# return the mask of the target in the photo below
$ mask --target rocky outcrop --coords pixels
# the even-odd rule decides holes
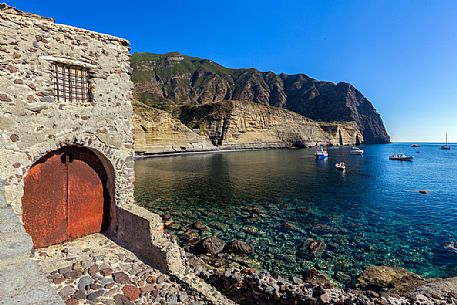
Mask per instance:
[[[168,153],[188,151],[200,151],[213,150],[214,147],[209,139],[205,136],[200,135],[198,132],[194,132],[177,119],[173,118],[170,113],[156,108],[146,106],[137,102],[134,105],[135,112],[133,118],[133,122],[135,133],[135,149],[137,153],[146,153],[150,154],[159,153]]]
[[[447,279],[425,284],[414,289],[399,293],[388,291],[379,292],[363,289],[343,289],[335,287],[322,276],[317,282],[302,281],[301,279],[295,279],[291,282],[280,277],[275,277],[267,272],[257,272],[248,267],[240,270],[234,269],[223,272],[215,270],[204,271],[199,275],[204,278],[226,296],[239,304],[253,305],[262,304],[276,305],[285,304],[351,304],[370,305],[375,304],[396,305],[419,304],[429,305],[442,304],[455,304],[457,300],[456,285],[456,278]]]
[[[135,148],[137,152],[146,154],[233,149],[246,149],[284,147],[306,147],[318,144],[331,145],[353,145],[364,141],[360,130],[354,122],[327,123],[317,122],[290,111],[274,107],[256,104],[251,102],[231,101],[223,101],[201,105],[185,106],[175,109],[174,116],[165,111],[144,105],[140,103],[135,103],[134,127],[135,131]]]
[[[150,105],[182,105],[211,103],[226,100],[248,101],[264,105],[268,105],[293,111],[301,115],[318,121],[327,122],[339,121],[344,122],[354,122],[362,133],[366,143],[388,143],[390,139],[386,131],[380,116],[372,105],[358,90],[348,83],[335,83],[319,81],[302,74],[292,75],[282,74],[278,75],[272,72],[261,72],[255,69],[229,69],[209,60],[186,56],[178,53],[170,53],[161,55],[149,53],[135,53],[132,57],[132,65],[133,71],[132,78],[135,84],[134,94],[137,99]]]
[[[230,242],[225,246],[224,251],[228,253],[234,253],[240,255],[247,255],[253,252],[253,250],[252,246],[243,241],[238,240],[234,240]]]
[[[397,268],[386,266],[370,266],[363,271],[358,280],[360,287],[377,291],[404,292],[416,287],[420,286],[426,283],[426,280],[416,274],[401,268]]]
[[[208,136],[214,145],[224,148],[230,147],[241,148],[284,147],[296,146],[301,147],[313,146],[317,144],[340,145],[352,145],[363,141],[363,137],[356,124],[352,122],[340,123],[320,123],[309,119],[290,111],[274,107],[249,102],[235,101],[224,101],[195,106],[182,106],[177,115],[183,123],[199,130]]]

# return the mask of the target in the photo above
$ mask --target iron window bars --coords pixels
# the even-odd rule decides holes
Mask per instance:
[[[54,97],[56,101],[63,102],[74,102],[87,103],[91,102],[91,95],[89,83],[89,70],[88,68],[60,63],[52,63],[52,78],[54,90]]]

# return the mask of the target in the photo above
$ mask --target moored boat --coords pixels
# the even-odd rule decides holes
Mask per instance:
[[[335,164],[336,169],[342,171],[343,171],[347,168],[346,167],[344,162],[339,162]]]
[[[317,147],[315,154],[315,159],[318,160],[323,160],[328,158],[328,154],[327,150],[322,147],[318,148]]]
[[[364,150],[363,150],[358,147],[352,147],[352,149],[350,153],[354,155],[362,155],[364,152]]]
[[[446,134],[446,144],[442,146],[441,145],[441,150],[450,150],[450,146],[448,145],[448,141],[447,132]]]
[[[408,161],[412,161],[414,157],[412,156],[408,156],[402,153],[398,153],[390,156],[389,157],[390,160]]]

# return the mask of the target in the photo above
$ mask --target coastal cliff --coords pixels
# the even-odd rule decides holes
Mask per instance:
[[[266,148],[289,147],[306,147],[318,144],[333,145],[353,145],[363,142],[363,137],[355,122],[317,122],[290,111],[280,108],[257,104],[252,102],[234,101],[224,101],[195,105],[188,105],[175,108],[173,115],[165,111],[139,103],[135,103],[134,125],[135,129],[135,146],[137,152],[147,154],[195,151]]]
[[[207,137],[194,132],[176,118],[173,118],[171,114],[163,110],[147,106],[138,102],[134,102],[134,109],[133,124],[135,132],[135,149],[137,153],[146,153],[150,154],[159,153],[167,153],[189,151],[198,151],[215,150],[211,142]]]
[[[381,118],[373,106],[355,87],[347,83],[335,83],[319,81],[302,74],[292,75],[261,72],[255,69],[230,69],[222,66],[210,60],[186,56],[175,52],[161,55],[149,53],[135,53],[132,57],[131,64],[133,69],[132,78],[135,84],[134,91],[134,98],[148,105],[162,108],[171,111],[177,107],[193,105],[201,105],[228,100],[234,100],[248,102],[290,110],[306,118],[321,122],[349,122],[361,132],[365,143],[388,143],[390,140]],[[316,143],[320,139],[311,139]]]

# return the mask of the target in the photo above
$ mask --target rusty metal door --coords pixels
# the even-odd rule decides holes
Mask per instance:
[[[105,180],[103,176],[103,167],[97,156],[89,150],[69,147],[68,154],[70,158],[68,165],[68,228],[69,238],[72,239],[102,231],[104,209],[104,190],[102,180]]]
[[[46,156],[33,166],[25,178],[24,183],[24,195],[22,200],[23,210],[23,219],[26,230],[32,237],[35,248],[47,246],[102,231],[107,213],[103,210],[107,208],[105,202],[107,198],[106,187],[106,173],[101,162],[95,154],[88,149],[75,147],[67,147]]]
[[[62,152],[59,151],[48,155],[35,164],[25,177],[24,182],[24,194],[22,198],[23,216],[24,227],[31,236],[35,247],[43,247],[65,241],[68,237],[67,222],[67,168],[61,161]]]

